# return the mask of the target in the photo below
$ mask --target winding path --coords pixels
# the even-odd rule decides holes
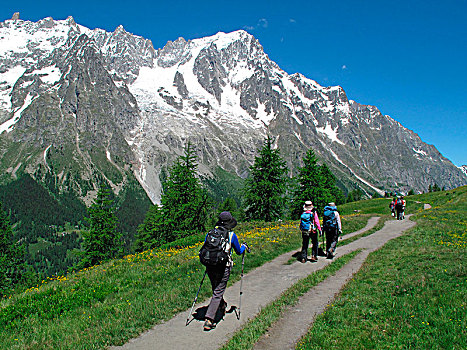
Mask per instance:
[[[185,323],[189,310],[178,314],[169,321],[157,325],[121,347],[114,347],[110,349],[188,349],[192,350],[201,349],[218,349],[249,319],[255,317],[263,307],[279,297],[282,292],[289,288],[299,280],[333,262],[321,257],[317,263],[299,263],[287,264],[292,252],[288,252],[246,274],[243,278],[243,291],[241,317],[240,321],[235,317],[235,313],[227,314],[214,331],[206,332],[202,330],[203,323],[195,320],[185,327]],[[365,249],[334,275],[312,289],[302,297],[296,307],[290,309],[278,323],[281,326],[273,325],[266,335],[262,337],[256,345],[255,349],[286,349],[293,348],[295,344],[311,325],[316,315],[323,311],[335,295],[359,268],[370,252],[380,248],[389,240],[401,235],[407,229],[416,224],[407,219],[399,221],[387,221],[382,229],[370,235],[357,240],[337,249],[337,255],[343,255],[361,248]],[[240,283],[239,281],[226,289],[225,298],[229,304],[238,304]],[[370,218],[365,228],[341,237],[346,239],[372,229],[377,223],[379,218]],[[195,309],[207,304],[207,300],[195,306]]]
[[[338,248],[339,255],[344,255],[352,251],[363,248],[361,252],[334,275],[328,278],[311,289],[299,299],[298,303],[287,311],[268,331],[256,344],[254,349],[258,350],[261,349],[276,350],[295,349],[296,344],[301,337],[304,336],[313,323],[317,315],[323,312],[329,303],[330,304],[336,295],[360,268],[370,253],[380,248],[388,241],[399,236],[406,230],[414,226],[415,222],[405,219],[397,221],[395,220],[387,221],[382,229],[368,236],[364,237],[345,246]]]

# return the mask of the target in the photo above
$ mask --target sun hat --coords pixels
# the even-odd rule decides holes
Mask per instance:
[[[218,226],[223,226],[232,229],[237,225],[237,221],[236,220],[229,211],[225,211],[220,213],[218,218],[219,218],[217,225]]]
[[[303,209],[306,211],[307,210],[311,210],[313,209],[313,205],[311,201],[305,201],[305,205],[304,203]]]

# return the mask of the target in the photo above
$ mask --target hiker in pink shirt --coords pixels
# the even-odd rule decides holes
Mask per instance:
[[[311,237],[312,243],[312,251],[311,262],[316,262],[318,259],[318,231],[321,235],[321,228],[317,212],[313,205],[311,201],[306,201],[303,208],[304,212],[301,216],[300,223],[300,228],[302,235],[302,241],[301,262],[304,263],[307,261],[307,254],[309,242]]]

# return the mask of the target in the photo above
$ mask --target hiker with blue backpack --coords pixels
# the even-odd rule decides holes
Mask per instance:
[[[342,234],[342,230],[340,216],[336,206],[334,202],[330,202],[327,206],[324,207],[323,216],[323,227],[326,237],[326,255],[328,259],[333,259],[338,240],[339,235]]]
[[[397,198],[395,203],[396,217],[397,220],[403,220],[404,218],[404,214],[406,203],[403,196],[401,194],[401,196]]]
[[[313,205],[311,201],[306,201],[303,209],[304,211],[300,219],[300,230],[302,234],[302,247],[300,261],[303,263],[307,262],[309,241],[311,237],[312,243],[312,255],[310,261],[313,262],[318,262],[318,231],[322,235],[321,228],[317,212]]]
[[[206,266],[206,272],[210,280],[213,294],[206,312],[204,327],[204,331],[210,331],[216,327],[216,315],[219,309],[224,315],[227,305],[223,297],[227,285],[233,265],[231,253],[232,246],[238,255],[242,255],[245,251],[250,252],[249,248],[246,243],[239,244],[238,238],[232,230],[237,224],[237,220],[227,211],[223,211],[219,216],[215,228],[209,231],[205,237],[205,241],[199,253],[201,263]]]

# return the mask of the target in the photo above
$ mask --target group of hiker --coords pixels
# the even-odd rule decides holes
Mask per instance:
[[[232,247],[237,255],[243,255],[242,266],[242,277],[243,273],[244,254],[251,251],[246,243],[240,244],[236,235],[232,230],[238,223],[229,211],[220,212],[216,226],[206,234],[204,243],[199,253],[201,263],[207,267],[194,301],[190,315],[197,299],[199,291],[207,273],[211,283],[212,297],[206,311],[203,329],[208,332],[216,327],[216,316],[219,312],[223,315],[227,308],[227,303],[223,298],[233,265],[232,255]],[[338,238],[342,231],[340,216],[335,203],[331,202],[323,208],[323,228],[322,230],[316,209],[311,201],[306,201],[303,207],[303,213],[300,219],[300,226],[303,242],[299,260],[303,263],[307,262],[309,242],[311,238],[312,246],[311,262],[318,262],[318,234],[326,237],[326,257],[332,260],[336,249]],[[238,318],[240,314],[240,304],[236,313]]]
[[[334,202],[332,202],[325,206],[323,212],[323,228],[322,230],[318,216],[317,210],[311,201],[306,201],[303,207],[303,213],[300,218],[300,230],[302,234],[302,248],[300,257],[300,261],[303,263],[307,262],[309,242],[311,238],[312,246],[312,252],[310,262],[318,262],[318,234],[321,236],[325,235],[326,239],[326,249],[325,254],[328,259],[333,259],[336,248],[339,235],[342,233],[342,227],[339,213]]]
[[[402,196],[394,197],[392,201],[390,202],[389,207],[391,211],[391,215],[397,219],[398,220],[403,220],[405,216],[405,212],[406,202],[403,196],[401,195]]]
[[[206,266],[206,270],[195,298],[190,315],[193,309],[206,274],[210,279],[212,290],[212,297],[205,313],[204,331],[210,331],[216,327],[216,316],[219,312],[223,315],[226,311],[227,303],[223,298],[233,265],[232,255],[232,247],[237,255],[243,255],[241,276],[243,277],[244,254],[251,251],[246,243],[240,244],[236,235],[233,231],[238,223],[229,211],[220,212],[216,226],[206,234],[204,243],[199,253],[201,263]],[[333,259],[336,250],[338,239],[342,232],[342,226],[339,213],[334,202],[328,203],[323,210],[323,220],[321,226],[317,210],[311,201],[305,201],[300,219],[299,229],[302,235],[302,247],[297,259],[305,264],[308,260],[308,251],[310,240],[312,245],[310,262],[318,262],[318,255],[324,256],[328,259]],[[403,220],[406,203],[403,196],[393,198],[389,206],[393,215],[399,220]],[[323,237],[323,246],[325,235],[326,242],[325,251],[318,253],[320,249],[317,236]],[[239,319],[241,299],[240,300],[237,316]],[[242,293],[240,286],[240,298]]]

